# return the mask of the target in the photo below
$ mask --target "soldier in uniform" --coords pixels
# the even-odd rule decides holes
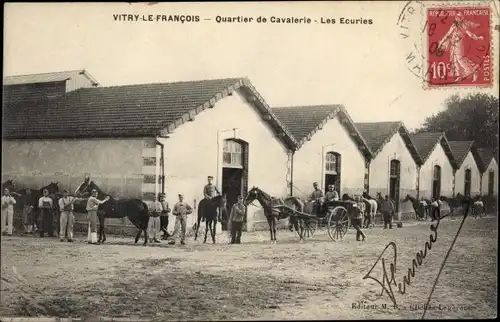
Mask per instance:
[[[353,211],[352,222],[353,228],[355,228],[356,232],[356,240],[360,242],[360,237],[362,237],[362,241],[364,241],[366,236],[364,234],[361,230],[362,223],[363,217],[363,211],[364,210],[359,207],[360,206],[362,202],[358,202],[360,201],[356,199],[357,203],[353,204],[352,211]]]
[[[309,201],[313,201],[313,214],[317,215],[320,212],[322,203],[322,199],[324,195],[322,190],[318,188],[318,183],[314,181],[313,186],[314,189],[310,196]]]
[[[208,182],[204,187],[203,192],[204,198],[209,200],[217,195],[220,195],[220,193],[215,185],[212,184],[213,176],[208,176],[207,178]]]
[[[166,200],[166,195],[165,193],[161,193],[159,199],[160,202],[162,206],[162,210],[160,216],[160,229],[163,233],[163,235],[162,239],[166,241],[169,236],[169,234],[167,230],[169,222],[169,214],[171,210],[167,201]]]
[[[243,198],[240,194],[237,197],[237,203],[233,205],[231,210],[230,217],[229,221],[231,226],[231,244],[240,244],[241,242],[242,229],[243,227],[245,212],[245,206],[243,203]]]
[[[41,223],[39,233],[40,233],[40,237],[44,237],[45,232],[47,232],[50,238],[54,236],[53,225],[54,217],[53,204],[53,200],[49,196],[49,192],[46,188],[43,191],[43,196],[39,200],[38,205],[41,211],[40,219]]]
[[[176,220],[173,234],[171,238],[175,238],[180,234],[180,241],[181,245],[185,245],[186,230],[187,222],[187,215],[192,213],[192,207],[188,204],[184,202],[184,197],[182,194],[178,194],[179,200],[174,206],[172,213],[176,216]],[[168,244],[175,244],[175,239],[174,239]]]
[[[1,224],[2,234],[7,234],[11,236],[13,232],[13,225],[14,205],[16,204],[16,200],[12,197],[8,188],[4,188],[4,196],[1,197]]]
[[[76,199],[73,197],[68,195],[68,191],[66,188],[63,192],[63,197],[59,199],[59,207],[61,211],[60,216],[60,241],[63,242],[67,234],[67,242],[73,242],[73,238],[74,216],[73,211],[74,207],[73,204]]]
[[[339,196],[337,192],[334,188],[335,188],[333,184],[332,184],[328,186],[328,190],[325,195],[325,201],[335,201],[339,200]]]

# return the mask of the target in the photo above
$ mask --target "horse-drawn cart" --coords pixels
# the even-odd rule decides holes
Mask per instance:
[[[347,233],[351,223],[350,218],[352,213],[353,201],[342,201],[331,201],[324,204],[318,215],[298,211],[295,209],[286,205],[276,205],[274,208],[278,211],[289,216],[292,219],[299,219],[302,223],[305,231],[308,231],[312,235],[313,235],[317,227],[326,226],[329,237],[334,241],[341,240]]]

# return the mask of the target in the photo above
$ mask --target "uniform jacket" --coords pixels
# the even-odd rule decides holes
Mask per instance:
[[[245,206],[242,204],[240,205],[237,203],[232,206],[230,217],[230,221],[237,222],[242,222],[244,221],[245,211]]]
[[[203,191],[204,197],[208,199],[212,198],[216,196],[216,193],[220,193],[219,192],[216,186],[212,184],[207,184],[206,186],[205,184]]]
[[[174,206],[174,208],[172,213],[177,216],[180,215],[187,215],[192,213],[192,209],[190,205],[184,202],[177,202]]]

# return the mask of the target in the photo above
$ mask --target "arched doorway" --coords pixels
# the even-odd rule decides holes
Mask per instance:
[[[494,179],[495,175],[494,170],[490,170],[488,174],[488,194],[489,196],[493,196],[494,192]]]
[[[466,169],[465,171],[464,186],[464,195],[470,197],[471,191],[471,171],[470,169]]]
[[[232,207],[237,201],[237,194],[246,194],[248,187],[248,156],[249,147],[247,142],[236,139],[228,139],[224,141],[223,151],[222,180],[222,189],[221,193],[226,194],[227,200],[227,210],[230,211]]]
[[[432,197],[433,199],[437,199],[440,198],[441,184],[441,168],[439,165],[435,165],[433,169],[433,173],[432,190]]]
[[[389,198],[394,201],[395,205],[395,212],[399,212],[400,179],[400,161],[395,159],[394,159],[390,161],[390,165],[389,188]]]
[[[324,182],[325,186],[324,187],[325,191],[328,190],[328,185],[334,184],[335,188],[340,197],[341,193],[341,154],[334,152],[327,152],[325,158],[325,175]]]

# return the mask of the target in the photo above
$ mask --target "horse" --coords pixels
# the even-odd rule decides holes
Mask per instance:
[[[428,216],[427,209],[428,211],[428,206],[424,206],[421,202],[414,197],[413,197],[409,194],[408,193],[406,197],[404,200],[405,202],[410,201],[416,214],[418,219],[426,221]]]
[[[135,227],[139,229],[134,242],[137,244],[143,230],[144,232],[144,247],[148,242],[148,235],[149,213],[147,204],[139,199],[115,199],[105,193],[91,180],[86,186],[81,185],[77,192],[77,196],[85,195],[94,189],[98,191],[98,199],[103,200],[107,195],[110,199],[99,205],[98,211],[99,227],[99,235],[98,242],[103,244],[106,240],[105,229],[105,218],[122,218],[127,217]],[[75,202],[74,206],[78,204],[78,211],[75,206],[73,210],[78,212],[87,213],[87,210],[83,211],[81,206],[83,202]],[[86,200],[84,200],[86,205]]]
[[[452,198],[444,196],[439,196],[439,200],[446,202],[450,208],[450,215],[453,215],[455,212],[455,210],[462,208],[463,204],[470,199],[459,193],[453,198]],[[431,210],[432,212],[432,207]]]
[[[279,211],[274,208],[277,206],[285,206],[303,212],[304,206],[303,202],[298,197],[289,197],[283,200],[283,199],[276,198],[271,196],[259,188],[254,186],[248,193],[244,202],[245,206],[251,204],[254,200],[258,200],[264,211],[265,216],[269,226],[271,243],[276,243],[276,231],[277,221],[281,219],[290,218],[290,221],[299,234],[300,242],[304,241],[303,240],[304,229],[303,224],[303,219],[296,216],[290,216],[290,213]]]
[[[378,209],[378,204],[376,200],[371,197],[371,196],[367,194],[369,193],[363,192],[362,196],[362,200],[364,201],[366,208],[367,217],[366,218],[366,223],[365,228],[370,228],[370,226],[374,226],[374,222],[375,216],[379,208]]]
[[[195,231],[195,240],[197,240],[198,233],[201,221],[203,220],[205,223],[205,234],[203,243],[206,243],[208,231],[210,228],[210,231],[213,243],[214,245],[216,242],[215,238],[216,234],[216,227],[217,221],[222,222],[222,218],[219,214],[219,210],[226,207],[227,200],[225,195],[219,195],[209,199],[204,198],[200,201],[198,205],[197,223]]]

